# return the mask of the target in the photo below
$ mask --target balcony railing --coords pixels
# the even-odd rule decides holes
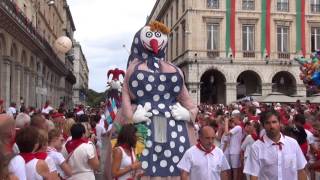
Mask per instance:
[[[220,55],[219,51],[215,50],[210,50],[212,51],[208,51],[207,54],[208,57],[213,58],[219,57]]]
[[[53,59],[53,61],[60,61],[59,58],[54,51],[52,47],[45,38],[42,37],[33,25],[31,21],[27,18],[19,7],[15,3],[10,0],[1,0],[0,3],[0,8],[6,11],[6,15],[7,14],[13,18],[22,28],[31,38],[33,42],[35,42],[44,52],[49,58],[49,59]],[[55,65],[58,62],[54,62]]]
[[[311,12],[314,13],[320,13],[320,4],[311,4]]]
[[[250,58],[254,58],[255,56],[255,52],[253,51],[244,51],[243,53],[243,57]]]
[[[278,58],[281,59],[290,59],[290,53],[284,52],[278,52]]]

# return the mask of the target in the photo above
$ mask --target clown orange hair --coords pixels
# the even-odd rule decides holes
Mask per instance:
[[[162,23],[158,21],[153,21],[149,24],[151,31],[155,31],[156,30],[162,32],[164,34],[168,34],[170,33],[170,29],[165,25]]]

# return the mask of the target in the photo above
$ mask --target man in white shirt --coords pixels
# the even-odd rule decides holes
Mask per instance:
[[[8,114],[14,118],[15,119],[17,114],[16,105],[15,101],[14,103],[13,101],[10,105],[10,106],[7,111],[7,115]]]
[[[41,113],[45,114],[49,114],[50,112],[51,111],[55,109],[49,105],[51,104],[49,100],[47,102],[46,100],[45,106],[42,108]]]
[[[228,118],[225,119],[225,134],[226,136],[230,136],[229,151],[229,158],[228,156],[229,163],[232,169],[232,175],[233,179],[238,180],[240,176],[241,171],[240,170],[241,165],[240,160],[241,145],[241,141],[243,137],[243,133],[241,125],[240,127],[241,121],[241,114],[239,110],[233,110],[231,114],[231,118],[230,123]],[[229,127],[231,128],[229,131]]]
[[[228,180],[228,175],[227,170],[230,169],[229,165],[226,158],[223,153],[222,150],[214,146],[214,141],[215,133],[213,128],[209,126],[203,126],[199,131],[199,140],[198,144],[193,146],[187,150],[182,158],[178,164],[177,167],[181,169],[181,180],[187,180],[190,176],[190,180],[196,180],[209,179],[220,180],[220,178],[223,180]]]
[[[307,179],[306,173],[304,169],[307,162],[296,140],[290,137],[282,135],[280,132],[280,125],[279,116],[277,112],[273,111],[269,111],[262,114],[261,117],[262,125],[264,126],[266,133],[261,139],[255,142],[252,146],[250,154],[246,162],[244,169],[244,173],[249,174],[251,179],[252,180],[295,180],[302,180]]]

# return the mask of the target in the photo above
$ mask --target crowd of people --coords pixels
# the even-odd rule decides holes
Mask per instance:
[[[195,135],[199,142],[188,149],[176,166],[181,170],[181,179],[227,179],[238,180],[254,178],[263,179],[318,179],[320,167],[320,108],[316,104],[296,102],[292,104],[284,103],[261,103],[254,101],[244,101],[225,106],[221,104],[212,105],[202,104],[198,106],[199,111],[193,127],[199,132]],[[103,117],[105,107],[100,107],[96,109],[86,109],[80,105],[72,111],[66,111],[62,105],[57,109],[52,108],[49,101],[38,111],[33,108],[26,108],[22,105],[18,111],[13,102],[7,110],[2,107],[3,101],[0,100],[0,179],[20,179],[24,180],[49,179],[96,179],[95,175],[102,170],[101,166],[105,162],[105,157],[101,158],[103,139],[108,133],[108,125]],[[113,178],[127,180],[131,178],[140,179],[143,175],[142,166],[135,154],[134,150],[137,141],[136,128],[133,124],[125,124],[117,135],[117,141],[112,151],[109,168]]]
[[[95,180],[95,175],[101,171],[100,160],[101,139],[106,133],[106,124],[100,121],[102,109],[85,109],[83,105],[78,106],[72,111],[65,111],[63,104],[57,109],[52,108],[48,100],[41,110],[36,110],[33,108],[25,108],[22,104],[19,109],[16,108],[15,103],[11,103],[10,107],[6,110],[2,107],[3,101],[0,101],[0,179],[38,180],[43,179],[53,180],[60,179],[64,179],[77,180],[82,179]]]

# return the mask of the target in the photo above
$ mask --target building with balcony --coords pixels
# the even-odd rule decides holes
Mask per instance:
[[[306,89],[299,77],[300,70],[298,65],[293,59],[297,56],[309,57],[312,52],[320,48],[320,0],[314,0],[307,1],[301,0],[294,1],[284,0],[203,0],[199,1],[189,0],[157,0],[147,21],[158,20],[167,25],[171,30],[169,36],[167,52],[167,59],[180,67],[184,73],[187,86],[195,102],[200,103],[230,103],[241,97],[255,93],[266,95],[274,91],[281,92],[288,95],[306,96]]]
[[[76,84],[74,84],[73,89],[73,103],[76,105],[83,104],[81,105],[86,105],[87,96],[88,88],[88,79],[89,71],[86,59],[79,42],[74,42],[74,58],[75,56],[74,65],[74,71],[76,78]]]
[[[57,52],[53,47],[54,42],[59,36],[68,35],[68,24],[71,24],[71,33],[75,30],[72,18],[68,13],[68,8],[66,0],[61,0],[57,1],[53,4],[43,0],[0,0],[0,75],[0,98],[4,100],[7,108],[10,102],[16,102],[18,107],[22,99],[25,105],[39,108],[44,105],[46,100],[50,100],[55,108],[64,100],[69,100],[65,102],[70,109],[72,105],[72,86],[75,82],[75,78],[73,74],[73,65],[68,56]]]

